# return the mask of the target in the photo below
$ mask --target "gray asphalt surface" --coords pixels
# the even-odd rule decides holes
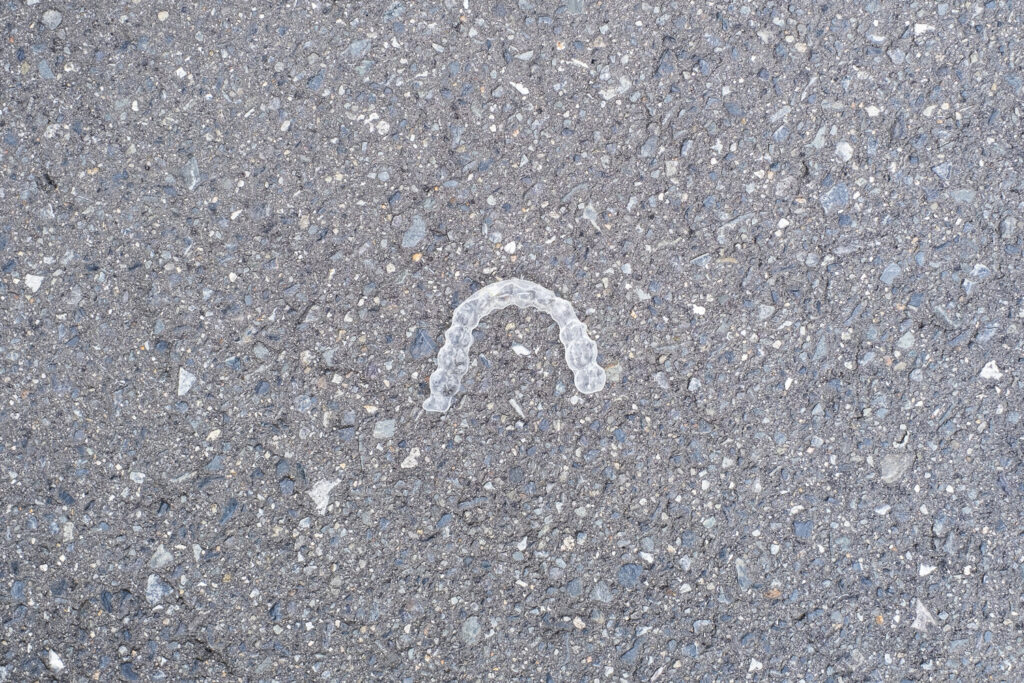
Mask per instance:
[[[521,1],[93,3],[0,0],[0,680],[504,680],[783,681],[1020,680],[1024,647],[1022,195],[1022,13],[1015,1],[926,3]],[[447,415],[423,413],[427,379],[454,306],[481,286],[506,276],[532,279],[571,301],[597,342],[609,385],[591,397],[576,393],[551,319],[508,308],[480,324],[463,389]]]

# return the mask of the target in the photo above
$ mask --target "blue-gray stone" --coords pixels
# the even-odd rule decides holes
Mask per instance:
[[[1005,240],[1013,239],[1017,226],[1017,219],[1013,216],[1006,216],[1000,223],[999,227],[1000,237]]]
[[[741,558],[736,559],[736,567],[737,581],[739,586],[742,590],[746,590],[752,587],[753,582],[750,576],[749,568],[747,562]]]
[[[960,189],[949,191],[949,195],[956,204],[966,204],[973,203],[977,194],[976,191],[968,188],[962,188]]]
[[[138,674],[133,670],[131,662],[122,662],[119,667],[119,670],[123,678],[128,681],[138,681],[140,678]]]
[[[473,615],[464,621],[461,630],[461,636],[464,642],[471,644],[476,642],[480,636],[482,628],[479,618]]]
[[[145,592],[147,601],[151,604],[156,604],[162,601],[167,596],[173,593],[174,589],[154,573],[148,576]]]
[[[628,563],[621,566],[617,573],[617,578],[619,585],[625,588],[633,588],[637,586],[643,570],[640,565],[633,563]]]
[[[725,105],[725,109],[730,116],[737,118],[742,117],[744,113],[742,106],[738,103],[734,102],[727,102]]]
[[[895,263],[890,263],[885,268],[880,276],[881,282],[887,286],[891,286],[900,275],[902,271],[899,265]]]
[[[371,46],[371,39],[361,39],[352,42],[349,46],[347,51],[349,56],[354,59],[360,59],[368,53]]]
[[[803,539],[809,539],[813,528],[813,522],[809,521],[798,521],[794,523],[794,531],[797,537]]]
[[[197,159],[193,156],[182,168],[182,175],[186,186],[189,191],[194,191],[201,181],[201,175]]]
[[[415,360],[420,360],[432,356],[436,351],[438,347],[433,338],[421,328],[417,330],[409,349],[410,356]]]
[[[849,202],[849,191],[846,185],[842,183],[837,183],[820,197],[820,202],[826,214],[835,213],[845,208]]]
[[[413,215],[411,224],[404,234],[401,243],[402,248],[409,249],[418,245],[424,239],[426,232],[426,220],[420,215]]]
[[[658,142],[657,136],[651,135],[646,140],[640,148],[640,156],[646,158],[652,157],[656,154]]]
[[[613,594],[611,589],[605,581],[600,581],[595,586],[592,592],[592,597],[600,602],[607,603],[611,602],[613,598]]]
[[[308,88],[314,91],[318,91],[323,85],[325,77],[325,73],[323,69],[320,69],[315,75],[308,79],[307,84]]]
[[[392,419],[384,419],[376,422],[374,427],[373,434],[374,438],[379,439],[389,439],[394,436],[396,428],[396,420]]]
[[[52,80],[56,78],[48,62],[44,59],[39,61],[38,67],[39,73],[42,78],[46,80]]]

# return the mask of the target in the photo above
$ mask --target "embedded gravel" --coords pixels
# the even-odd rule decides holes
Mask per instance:
[[[583,0],[188,2],[0,0],[0,680],[644,680],[1016,680],[1024,663],[1024,431],[1022,73],[1020,7],[1011,2],[638,2]],[[608,386],[589,397],[575,391],[552,320],[539,312],[507,308],[481,322],[462,390],[444,416],[421,411],[437,349],[454,307],[481,286],[508,276],[535,280],[571,302],[597,343]]]

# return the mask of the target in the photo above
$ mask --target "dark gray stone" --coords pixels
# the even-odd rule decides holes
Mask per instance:
[[[438,350],[438,346],[432,337],[423,329],[417,329],[409,348],[409,353],[412,359],[416,360],[420,360],[434,356]]]

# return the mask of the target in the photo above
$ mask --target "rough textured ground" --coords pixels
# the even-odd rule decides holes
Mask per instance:
[[[429,2],[0,2],[0,681],[59,680],[878,680],[1018,680],[1023,666],[1024,346],[1021,6],[1016,2],[667,2],[488,0]],[[426,377],[453,306],[483,284],[511,275],[533,279],[572,301],[597,341],[610,384],[593,397],[576,394],[551,319],[509,308],[481,324],[464,390],[446,416],[422,413]]]

